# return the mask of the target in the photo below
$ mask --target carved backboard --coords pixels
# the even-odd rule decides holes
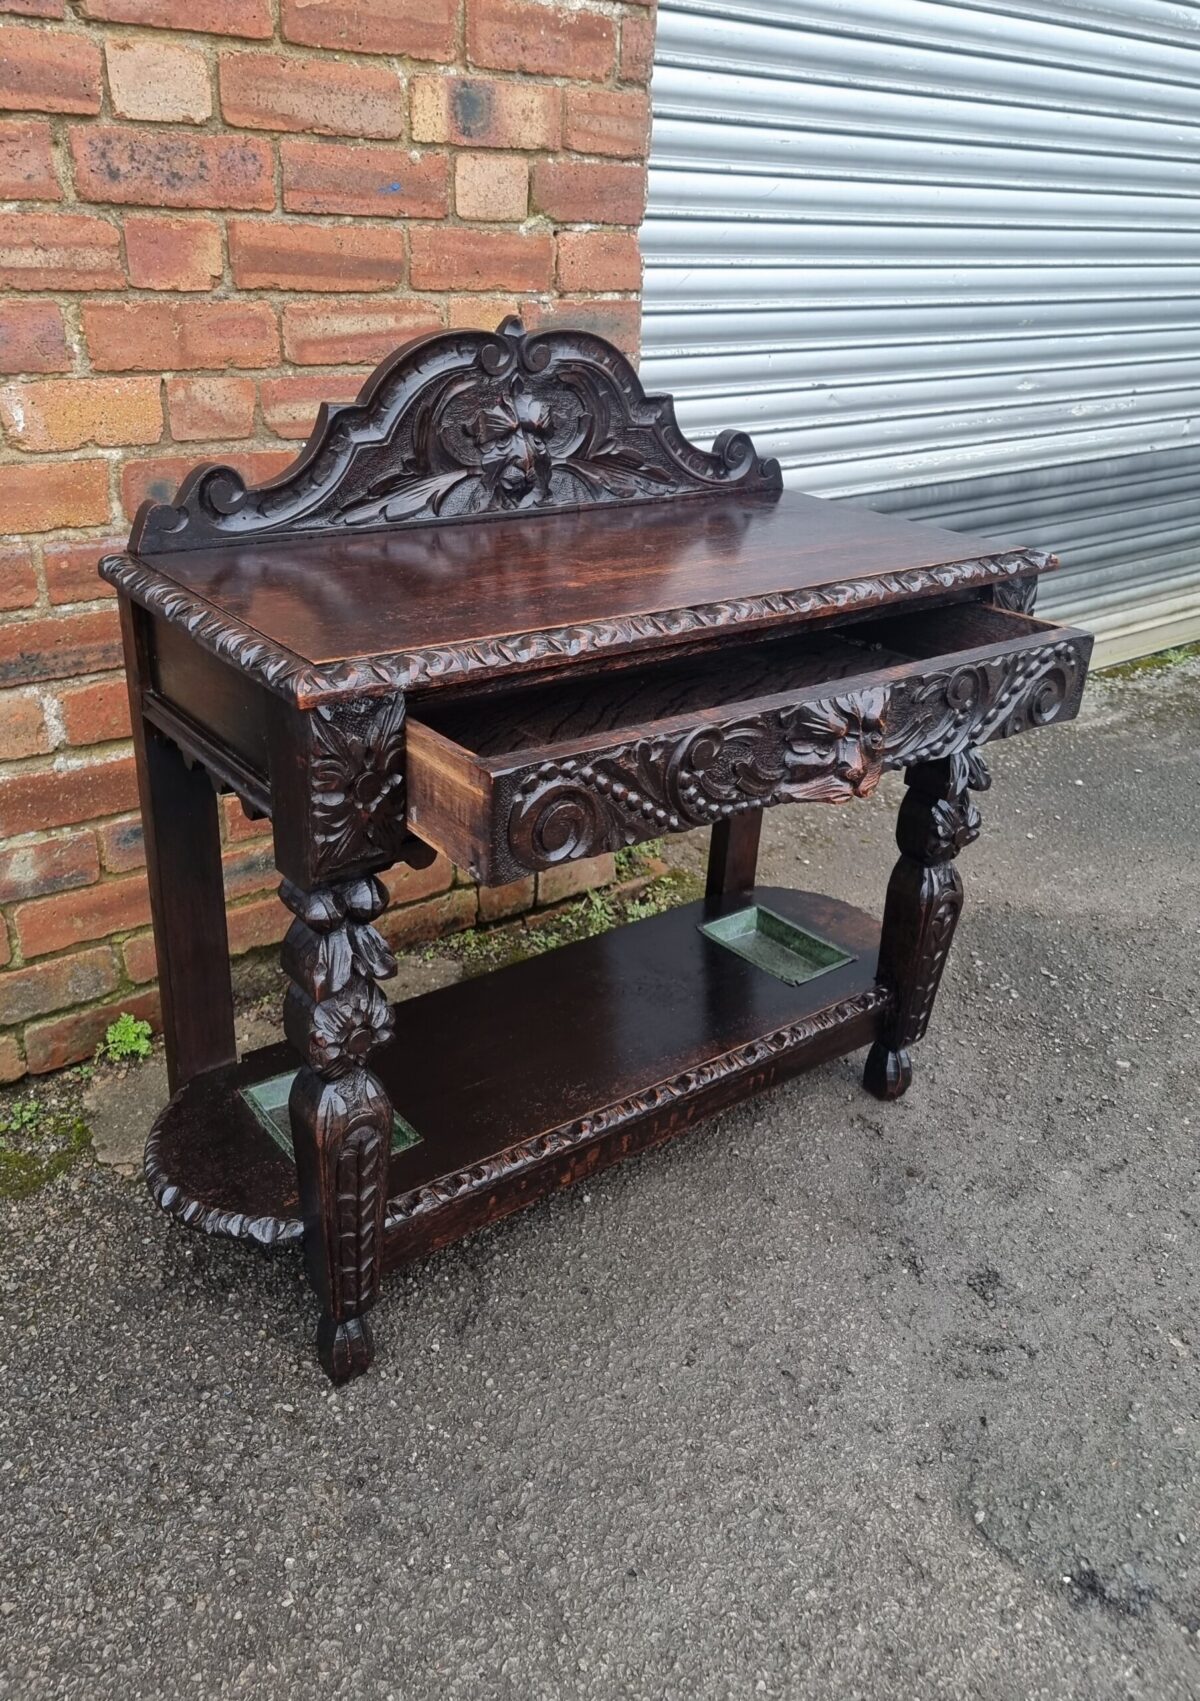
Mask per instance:
[[[129,547],[142,557],[233,542],[499,516],[514,513],[677,498],[720,491],[769,492],[782,488],[778,462],[759,458],[748,435],[725,431],[709,453],[688,442],[677,425],[670,396],[647,396],[625,355],[596,335],[566,329],[526,335],[519,319],[508,318],[496,332],[442,332],[407,344],[375,371],[354,404],[321,407],[313,432],[295,463],[273,482],[251,489],[228,467],[201,467],[186,477],[173,503],[146,503],[137,516]]]

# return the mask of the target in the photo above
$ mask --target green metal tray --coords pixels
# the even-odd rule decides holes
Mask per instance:
[[[292,1070],[269,1078],[251,1087],[242,1089],[239,1095],[249,1107],[260,1124],[290,1159],[295,1161],[288,1106],[288,1100],[292,1084],[298,1071]],[[391,1152],[402,1151],[420,1142],[420,1135],[398,1113],[394,1113]]]
[[[830,970],[853,961],[853,957],[834,944],[797,926],[775,912],[760,905],[750,906],[700,925],[700,931],[713,942],[741,956],[759,968],[790,985],[800,985]]]

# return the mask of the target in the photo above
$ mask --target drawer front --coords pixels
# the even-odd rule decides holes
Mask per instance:
[[[969,649],[907,660],[796,691],[727,703],[589,738],[526,745],[519,751],[484,757],[422,722],[416,709],[408,732],[409,828],[488,884],[498,884],[575,859],[614,850],[662,835],[714,824],[743,811],[803,800],[840,803],[871,795],[885,770],[952,755],[984,742],[1074,717],[1078,710],[1093,640],[1084,633],[998,610],[987,613],[995,641]]]

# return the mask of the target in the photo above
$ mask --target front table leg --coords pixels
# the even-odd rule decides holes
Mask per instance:
[[[386,1091],[365,1064],[370,1051],[392,1034],[393,1012],[375,980],[395,974],[395,959],[370,922],[387,906],[387,891],[376,877],[365,877],[305,892],[285,879],[279,893],[295,917],[283,944],[282,965],[292,982],[285,1000],[285,1032],[305,1061],[291,1089],[289,1108],[304,1220],[306,1265],[321,1306],[317,1343],[320,1362],[331,1379],[340,1383],[367,1370],[373,1358],[373,1341],[365,1315],[378,1296],[393,1110]]]
[[[907,791],[899,813],[896,835],[901,854],[888,886],[880,943],[879,978],[894,992],[894,1005],[869,1052],[864,1069],[864,1087],[881,1100],[899,1099],[912,1081],[911,1047],[926,1031],[963,902],[963,884],[952,859],[979,835],[980,817],[967,788],[985,789],[990,782],[984,764],[975,751],[912,766],[906,772]]]

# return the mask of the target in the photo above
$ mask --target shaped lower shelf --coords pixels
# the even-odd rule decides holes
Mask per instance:
[[[400,1130],[390,1159],[385,1261],[389,1266],[421,1255],[630,1154],[684,1131],[702,1117],[812,1065],[871,1043],[889,999],[876,982],[878,923],[860,910],[818,895],[760,887],[753,892],[691,904],[399,1004],[396,1037],[370,1061],[392,1098]],[[259,1092],[257,1114],[244,1095],[295,1069],[295,1055],[284,1043],[251,1053],[235,1066],[197,1077],[176,1095],[154,1125],[146,1151],[147,1182],[161,1208],[206,1232],[271,1245],[298,1242],[302,1235],[295,1164],[262,1113],[279,1095]],[[773,917],[771,950],[760,956],[741,948],[756,928],[734,918],[757,907]],[[778,935],[792,933],[804,977],[791,984]],[[819,954],[804,945],[805,935],[821,944]]]

